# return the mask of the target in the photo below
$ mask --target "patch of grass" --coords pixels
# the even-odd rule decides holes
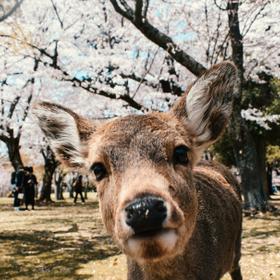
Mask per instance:
[[[70,199],[47,206],[36,207],[36,211],[25,211],[15,212],[12,208],[12,199],[0,198],[0,280],[12,280],[38,279],[50,280],[75,279],[80,280],[84,279],[101,280],[126,280],[126,261],[125,257],[114,244],[110,237],[106,234],[99,214],[97,198],[94,194],[90,194],[89,199],[85,205],[80,204],[74,205]],[[242,259],[241,263],[244,279],[253,280],[278,280],[280,273],[280,217],[270,213],[252,218],[244,218]],[[228,274],[222,280],[230,280]]]
[[[99,214],[96,197],[91,197],[90,201],[85,205],[73,205],[71,200],[45,207],[41,207],[35,211],[26,211],[14,212],[9,204],[11,204],[11,200],[1,199],[0,209],[1,213],[0,224],[1,222],[0,237],[0,253],[1,257],[0,266],[0,279],[23,279],[27,278],[36,279],[88,279],[93,275],[84,273],[81,276],[76,273],[83,265],[91,261],[99,261],[107,258],[111,256],[116,256],[121,253],[113,243],[110,237],[104,232]]]

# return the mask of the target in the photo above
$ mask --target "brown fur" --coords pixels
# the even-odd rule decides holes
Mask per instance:
[[[46,134],[60,159],[70,166],[77,166],[89,170],[100,164],[106,171],[100,180],[96,181],[103,221],[107,230],[128,258],[128,280],[162,280],[166,279],[186,280],[194,279],[211,280],[220,279],[226,272],[230,272],[233,280],[242,279],[239,267],[241,226],[242,219],[239,188],[235,179],[223,165],[212,163],[197,163],[204,148],[218,139],[222,133],[230,114],[233,90],[236,77],[236,68],[230,63],[226,62],[215,66],[195,82],[186,95],[177,102],[169,113],[154,113],[142,116],[130,116],[114,119],[102,124],[90,123],[69,110],[57,105],[43,103],[35,108],[42,129]],[[131,202],[151,195],[163,200],[167,209],[167,216],[162,225],[162,229],[155,235],[139,238],[125,221],[125,208]],[[182,163],[176,163],[174,156],[176,147],[184,146],[187,152],[187,159]]]

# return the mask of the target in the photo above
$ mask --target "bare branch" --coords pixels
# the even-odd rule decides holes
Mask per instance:
[[[159,50],[159,48],[158,48],[154,55],[154,56],[151,62],[149,67],[144,74],[141,80],[138,85],[138,86],[133,95],[133,97],[135,97],[137,93],[140,88],[142,83],[143,83],[143,81],[148,73],[149,73],[154,62]]]
[[[245,37],[250,30],[252,26],[257,19],[260,15],[263,10],[264,10],[267,5],[268,5],[269,1],[263,4],[263,5],[255,15],[249,24],[246,30],[245,31],[245,26],[242,32],[243,38]]]
[[[149,5],[149,0],[143,0],[145,1],[140,0],[136,0],[135,3],[135,21],[145,21],[146,19],[147,14]]]
[[[224,52],[223,57],[225,60],[225,55],[228,47],[229,31],[228,31],[221,44],[219,48],[218,52],[216,52],[216,56],[213,62],[213,64],[216,64],[218,61],[219,56],[223,53],[221,52]]]
[[[60,17],[56,6],[54,2],[52,1],[54,0],[50,0],[51,2],[56,15],[62,29],[63,29],[63,22]]]
[[[12,8],[7,12],[5,14],[5,11],[3,7],[3,3],[1,6],[2,9],[4,14],[0,17],[0,22],[4,21],[5,20],[9,17],[18,9],[21,4],[22,4],[23,0],[18,0],[14,1],[16,2]]]
[[[134,13],[132,9],[130,7],[126,2],[127,1],[121,0],[110,0],[115,10],[124,17],[132,21],[134,20]]]
[[[45,152],[43,148],[40,150],[40,151],[44,159],[45,161],[47,157]]]
[[[149,87],[156,89],[158,87],[158,83],[154,83],[149,81],[144,77],[140,77],[135,75],[135,73],[129,74],[127,74],[121,73],[120,76],[125,79],[130,79],[139,83],[141,83]]]
[[[10,119],[12,118],[13,114],[18,103],[21,97],[19,96],[17,96],[13,101],[10,106],[9,113],[7,117]]]
[[[28,115],[29,109],[30,109],[30,105],[32,100],[33,94],[33,90],[32,90],[27,100],[27,103],[25,108],[24,111],[22,119],[21,125],[19,126],[18,133],[17,137],[20,137],[21,131],[24,123]],[[34,80],[33,78],[33,82],[34,84]]]
[[[142,20],[142,13],[143,1],[141,0],[136,0],[135,3],[135,16],[134,18],[135,22],[141,22]]]
[[[28,114],[28,112],[30,108],[31,101],[33,96],[33,92],[31,92],[27,100],[27,104],[25,108],[23,117],[22,118],[22,122],[23,122],[25,121]],[[22,125],[21,126],[22,128]]]
[[[5,143],[9,142],[10,139],[8,139],[10,138],[2,134],[0,134],[0,141],[4,142]]]
[[[53,68],[55,68],[56,70],[58,63],[58,40],[56,40],[54,41],[55,45],[54,50],[54,54],[52,56],[53,63],[51,64],[53,64]]]
[[[214,0],[214,4],[215,4],[217,8],[223,11],[226,11],[227,9],[227,7],[223,7],[217,3],[217,0]]]
[[[115,10],[131,22],[135,27],[141,31],[143,35],[160,47],[167,51],[172,58],[179,63],[188,69],[192,73],[197,76],[201,75],[206,69],[205,67],[198,62],[192,57],[182,50],[170,37],[163,33],[148,22],[148,20],[135,21],[135,14],[131,8],[129,10],[125,10],[120,7],[117,0],[110,0]],[[125,1],[122,0],[122,5],[125,6]]]
[[[74,86],[77,86],[91,93],[106,97],[111,99],[122,100],[128,104],[131,107],[137,110],[146,111],[147,109],[142,105],[134,100],[129,94],[118,95],[115,93],[107,91],[109,90],[104,91],[97,88],[90,84],[86,84],[86,83],[81,81],[75,77],[71,77],[67,72],[63,71],[64,76],[66,76],[61,80],[72,82]]]
[[[221,20],[221,16],[220,11],[218,15],[216,30],[215,29],[215,33],[214,44],[212,52],[212,55],[210,57],[210,64],[213,65],[214,55],[216,51],[217,44],[220,37],[220,28],[222,24]]]

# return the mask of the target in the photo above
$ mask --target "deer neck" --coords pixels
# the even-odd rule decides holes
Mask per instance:
[[[148,264],[140,264],[136,262],[128,257],[127,259],[128,267],[128,280],[168,280],[172,279],[181,280],[186,280],[186,270],[187,266],[185,256],[181,255],[165,261],[160,261]]]

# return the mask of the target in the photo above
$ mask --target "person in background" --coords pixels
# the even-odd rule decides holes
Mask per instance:
[[[17,171],[12,173],[11,178],[11,183],[13,187],[14,203],[14,209],[17,211],[21,210],[20,209],[20,195],[22,195],[22,188],[24,176],[25,173],[23,168],[21,166]]]
[[[30,205],[32,206],[32,210],[34,210],[35,202],[35,188],[38,183],[37,180],[36,176],[33,173],[33,167],[26,167],[25,170],[25,175],[23,183],[24,197],[25,205],[25,209],[29,211],[28,206]]]
[[[76,203],[78,195],[79,194],[80,194],[82,202],[83,204],[85,201],[82,193],[83,187],[83,179],[82,175],[79,175],[77,179],[74,184],[75,195],[74,202],[75,203]]]

